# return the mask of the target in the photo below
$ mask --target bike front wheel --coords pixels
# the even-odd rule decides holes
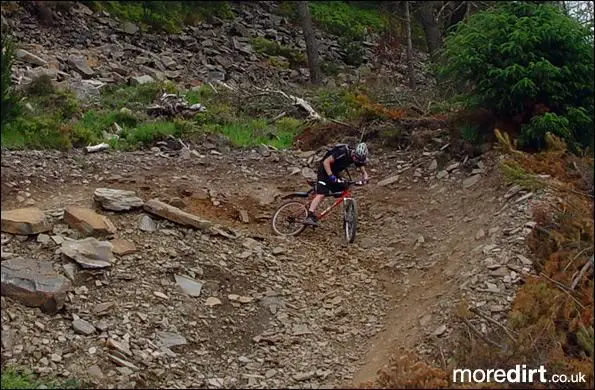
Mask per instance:
[[[295,236],[302,232],[307,226],[302,222],[308,217],[308,210],[305,204],[294,200],[289,200],[282,204],[275,212],[272,219],[272,229],[276,234],[284,236]]]
[[[355,201],[352,199],[345,201],[344,208],[344,215],[343,222],[346,242],[351,244],[354,240],[356,235],[357,221],[357,211]]]

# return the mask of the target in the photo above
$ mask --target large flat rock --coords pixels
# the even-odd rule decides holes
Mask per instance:
[[[66,239],[62,244],[61,249],[64,255],[77,262],[81,267],[90,269],[110,267],[112,263],[115,259],[112,250],[112,243],[105,241],[100,241],[92,237],[79,240]]]
[[[213,223],[207,220],[204,220],[194,215],[181,210],[178,208],[167,204],[156,199],[152,199],[144,204],[144,209],[148,212],[184,226],[190,226],[202,230],[206,230],[213,226]]]
[[[48,261],[18,258],[1,261],[1,295],[9,297],[16,300],[29,307],[40,307],[43,312],[50,313],[55,313],[63,307],[66,295],[72,285],[69,280],[55,272]]]
[[[94,200],[101,205],[102,208],[114,211],[125,211],[137,208],[142,207],[144,202],[141,198],[137,197],[135,191],[105,188],[97,188],[94,193]]]
[[[90,209],[80,207],[70,206],[64,210],[64,221],[71,227],[82,233],[85,236],[107,236],[115,233],[116,229],[112,222],[106,217],[97,213]]]
[[[44,213],[40,209],[33,207],[4,211],[1,212],[1,231],[7,233],[23,235],[31,235],[49,231],[52,227]]]

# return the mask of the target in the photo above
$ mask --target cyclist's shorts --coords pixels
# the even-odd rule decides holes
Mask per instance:
[[[344,190],[347,186],[343,183],[333,183],[328,181],[328,177],[323,177],[322,178],[320,174],[317,179],[316,188],[316,193],[318,194],[327,195],[331,193],[340,192]]]

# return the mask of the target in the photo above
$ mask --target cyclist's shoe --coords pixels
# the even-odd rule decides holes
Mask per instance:
[[[304,224],[312,226],[319,226],[319,224],[316,217],[313,213],[309,213],[308,217],[303,221]]]

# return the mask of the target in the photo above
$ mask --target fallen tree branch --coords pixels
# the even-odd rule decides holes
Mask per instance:
[[[92,153],[104,150],[109,149],[109,144],[106,143],[102,143],[97,145],[92,146],[88,146],[83,149],[85,153]]]
[[[557,287],[571,298],[581,309],[585,309],[585,306],[580,303],[571,293],[566,286],[552,279],[546,275],[543,272],[539,274],[551,282]]]
[[[509,338],[515,343],[517,343],[517,341],[513,335],[512,334],[513,331],[504,325],[488,316],[482,313],[476,308],[470,308],[469,310],[474,313],[478,315],[503,329]]]
[[[573,281],[571,285],[570,290],[573,291],[576,287],[579,282],[585,274],[590,267],[593,266],[594,256],[591,256],[591,257],[584,265],[577,276]]]
[[[284,117],[288,114],[284,111],[285,112],[282,112],[268,121],[266,122],[269,124],[271,124]]]
[[[499,344],[492,340],[488,338],[484,335],[472,325],[468,319],[464,317],[462,317],[462,318],[465,323],[473,332],[474,333],[485,342],[490,345],[491,345],[500,349],[504,348]]]
[[[349,124],[338,120],[332,119],[330,119],[330,121],[343,126],[350,128],[354,130],[356,130],[358,129]]]
[[[308,118],[312,120],[319,121],[324,120],[312,107],[308,102],[301,98],[291,95],[289,95],[284,92],[280,90],[272,90],[266,87],[265,89],[256,87],[256,89],[264,93],[276,93],[291,101],[293,105],[297,106],[301,108],[309,114]]]

